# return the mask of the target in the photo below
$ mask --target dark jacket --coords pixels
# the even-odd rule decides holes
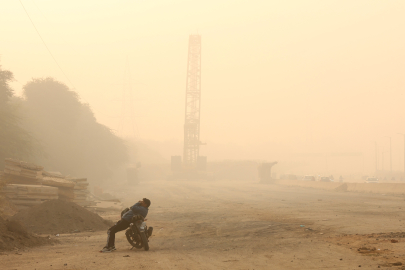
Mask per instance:
[[[141,203],[138,202],[130,208],[130,210],[123,215],[122,218],[123,219],[130,222],[133,216],[136,215],[142,215],[145,219],[148,213],[148,208],[141,206]]]

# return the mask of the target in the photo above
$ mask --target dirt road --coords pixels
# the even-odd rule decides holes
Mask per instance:
[[[140,198],[147,197],[152,201],[147,223],[154,228],[154,235],[150,240],[150,251],[131,250],[122,232],[117,235],[116,251],[112,253],[98,253],[105,243],[106,232],[84,232],[59,236],[61,244],[3,253],[0,256],[1,269],[188,269],[357,269],[401,269],[405,263],[405,233],[401,233],[405,224],[405,214],[402,208],[405,197],[330,191],[253,183],[239,183],[155,182],[142,184],[132,190],[125,190],[126,198],[125,204],[129,206]],[[392,244],[391,239],[399,241]]]

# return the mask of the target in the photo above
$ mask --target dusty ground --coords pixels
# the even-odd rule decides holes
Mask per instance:
[[[150,240],[150,251],[138,250],[131,250],[122,232],[117,235],[116,251],[112,253],[101,253],[97,252],[105,245],[106,236],[105,232],[85,232],[74,234],[65,234],[58,237],[62,244],[2,253],[0,257],[0,269],[203,269],[360,269],[401,269],[405,263],[405,233],[401,233],[405,224],[405,214],[402,208],[404,203],[405,197],[330,191],[286,186],[240,183],[229,183],[164,182],[143,184],[135,189],[126,191],[127,197],[125,203],[129,205],[141,198],[148,197],[152,202],[147,224],[154,227],[154,235]],[[391,243],[392,239],[398,240],[398,243]]]

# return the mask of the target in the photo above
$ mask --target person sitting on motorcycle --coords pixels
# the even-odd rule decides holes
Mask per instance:
[[[115,250],[115,233],[127,229],[130,225],[131,221],[134,216],[139,215],[143,217],[144,218],[146,217],[148,213],[148,209],[151,203],[149,199],[145,198],[144,198],[138,202],[134,205],[124,214],[122,216],[121,220],[120,220],[107,231],[108,236],[107,239],[107,245],[100,251],[103,252],[110,252]]]

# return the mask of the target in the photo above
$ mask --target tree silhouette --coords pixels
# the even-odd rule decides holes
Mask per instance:
[[[111,132],[109,128],[97,122],[89,105],[81,103],[76,92],[70,90],[66,85],[51,78],[33,79],[24,86],[25,105],[30,119],[29,128],[40,141],[44,148],[45,157],[38,157],[36,161],[50,170],[56,170],[66,174],[83,177],[87,177],[92,181],[109,179],[115,169],[127,162],[127,149],[124,141]]]
[[[7,70],[3,70],[0,65],[0,169],[5,164],[1,161],[5,158],[13,158],[26,159],[32,154],[33,144],[33,139],[23,126],[23,120],[20,108],[17,104],[12,102],[13,92],[9,84],[13,79],[13,73]]]

